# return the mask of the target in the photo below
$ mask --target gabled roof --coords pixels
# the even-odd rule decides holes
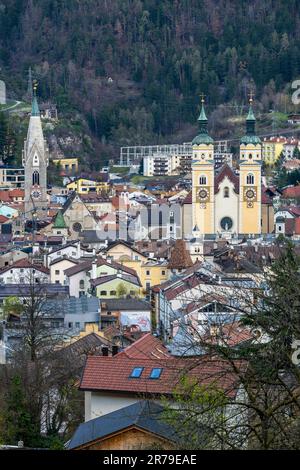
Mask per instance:
[[[239,194],[239,177],[235,174],[230,166],[226,163],[220,168],[220,169],[218,173],[215,177],[214,184],[214,188],[215,194],[218,193],[220,184],[224,179],[227,176],[230,181],[234,184],[234,190],[236,194]]]
[[[91,286],[96,287],[100,285],[105,284],[114,280],[119,280],[120,282],[124,281],[135,285],[141,287],[140,279],[136,276],[129,275],[121,273],[120,275],[116,274],[104,276],[101,276],[95,279],[90,280]]]
[[[130,311],[149,311],[151,310],[151,306],[148,302],[138,299],[129,298],[127,299],[108,299],[102,300],[101,304],[102,308],[103,309],[111,311],[119,311],[123,310]]]
[[[159,359],[163,359],[171,357],[161,340],[154,336],[150,333],[147,333],[140,338],[132,344],[119,353],[118,356],[123,355],[132,358],[140,358]]]
[[[92,260],[87,260],[69,268],[64,271],[64,274],[68,277],[72,276],[80,272],[85,271],[89,271],[92,267]]]
[[[229,397],[234,397],[237,391],[238,383],[238,379],[233,370],[233,365],[218,358],[206,356],[194,359],[171,358],[161,359],[132,358],[125,355],[118,354],[112,357],[94,356],[88,357],[83,374],[80,386],[81,390],[116,392],[129,392],[136,396],[142,393],[147,396],[168,395],[172,395],[175,389],[181,382],[182,377],[187,377],[195,381],[200,385],[208,385],[213,384],[218,388],[222,389]],[[155,379],[149,378],[153,368],[161,368],[162,370],[159,378]],[[131,375],[133,369],[139,367],[143,368],[140,378],[132,378]],[[245,366],[244,362],[240,361],[235,363],[235,367],[241,368]]]
[[[81,424],[75,432],[68,445],[68,449],[72,449],[77,448],[110,436],[127,429],[132,428],[144,430],[170,441],[175,441],[175,431],[163,418],[163,414],[164,408],[160,405],[153,402],[144,400],[125,407]]]
[[[111,249],[115,247],[115,246],[122,245],[130,249],[140,255],[146,258],[148,257],[146,256],[135,248],[129,244],[123,241],[123,240],[119,240],[115,242],[111,244],[110,244],[106,250],[106,252],[109,252],[110,250]]]
[[[50,273],[49,269],[43,266],[31,263],[27,258],[22,258],[11,265],[4,267],[0,272],[0,274],[9,271],[13,269],[24,269],[29,268],[34,269],[37,271],[43,272],[44,274],[48,274]]]

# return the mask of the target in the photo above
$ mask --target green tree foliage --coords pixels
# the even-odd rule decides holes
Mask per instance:
[[[12,161],[15,157],[16,153],[16,137],[10,121],[4,112],[0,112],[0,157],[4,163],[12,163]]]
[[[81,0],[42,0],[38,1],[8,0],[0,5],[0,67],[9,88],[22,97],[27,87],[27,70],[30,65],[33,69],[33,76],[39,80],[41,97],[57,101],[60,113],[76,109],[82,111],[88,119],[91,130],[100,141],[117,145],[140,144],[158,141],[174,134],[185,125],[195,123],[199,101],[198,94],[202,91],[208,95],[209,105],[230,101],[245,103],[250,84],[255,83],[257,98],[263,97],[265,109],[274,105],[274,94],[298,77],[300,39],[298,34],[300,6],[296,0],[272,2],[272,0],[247,2],[218,0],[162,0]]]

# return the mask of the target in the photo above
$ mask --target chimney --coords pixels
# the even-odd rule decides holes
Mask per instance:
[[[102,348],[102,355],[104,356],[108,356],[108,347],[104,346]]]
[[[79,260],[81,253],[80,246],[80,242],[78,240],[77,247],[77,257]]]
[[[116,356],[114,355],[118,354],[118,348],[119,350],[118,345],[113,345],[112,348],[112,356]]]
[[[97,262],[98,261],[94,260],[92,262],[92,270],[91,279],[93,280],[97,278]]]

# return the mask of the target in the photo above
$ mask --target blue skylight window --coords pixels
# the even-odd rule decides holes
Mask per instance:
[[[159,379],[161,375],[163,369],[161,368],[153,368],[150,374],[149,378],[154,379]]]
[[[141,375],[144,368],[142,367],[135,367],[132,371],[130,377],[133,378],[140,378]]]

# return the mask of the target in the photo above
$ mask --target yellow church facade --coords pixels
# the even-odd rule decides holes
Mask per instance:
[[[203,101],[200,115],[198,119],[200,126],[200,132],[194,139],[192,143],[193,154],[192,159],[192,203],[193,235],[216,235],[225,236],[238,235],[253,236],[262,234],[262,214],[261,207],[262,203],[261,196],[262,191],[261,178],[262,146],[260,139],[255,134],[255,118],[252,108],[252,99],[250,105],[246,123],[246,134],[242,137],[240,142],[239,169],[235,171],[226,164],[217,172],[215,171],[214,156],[214,143],[207,130],[207,120],[204,108]]]

